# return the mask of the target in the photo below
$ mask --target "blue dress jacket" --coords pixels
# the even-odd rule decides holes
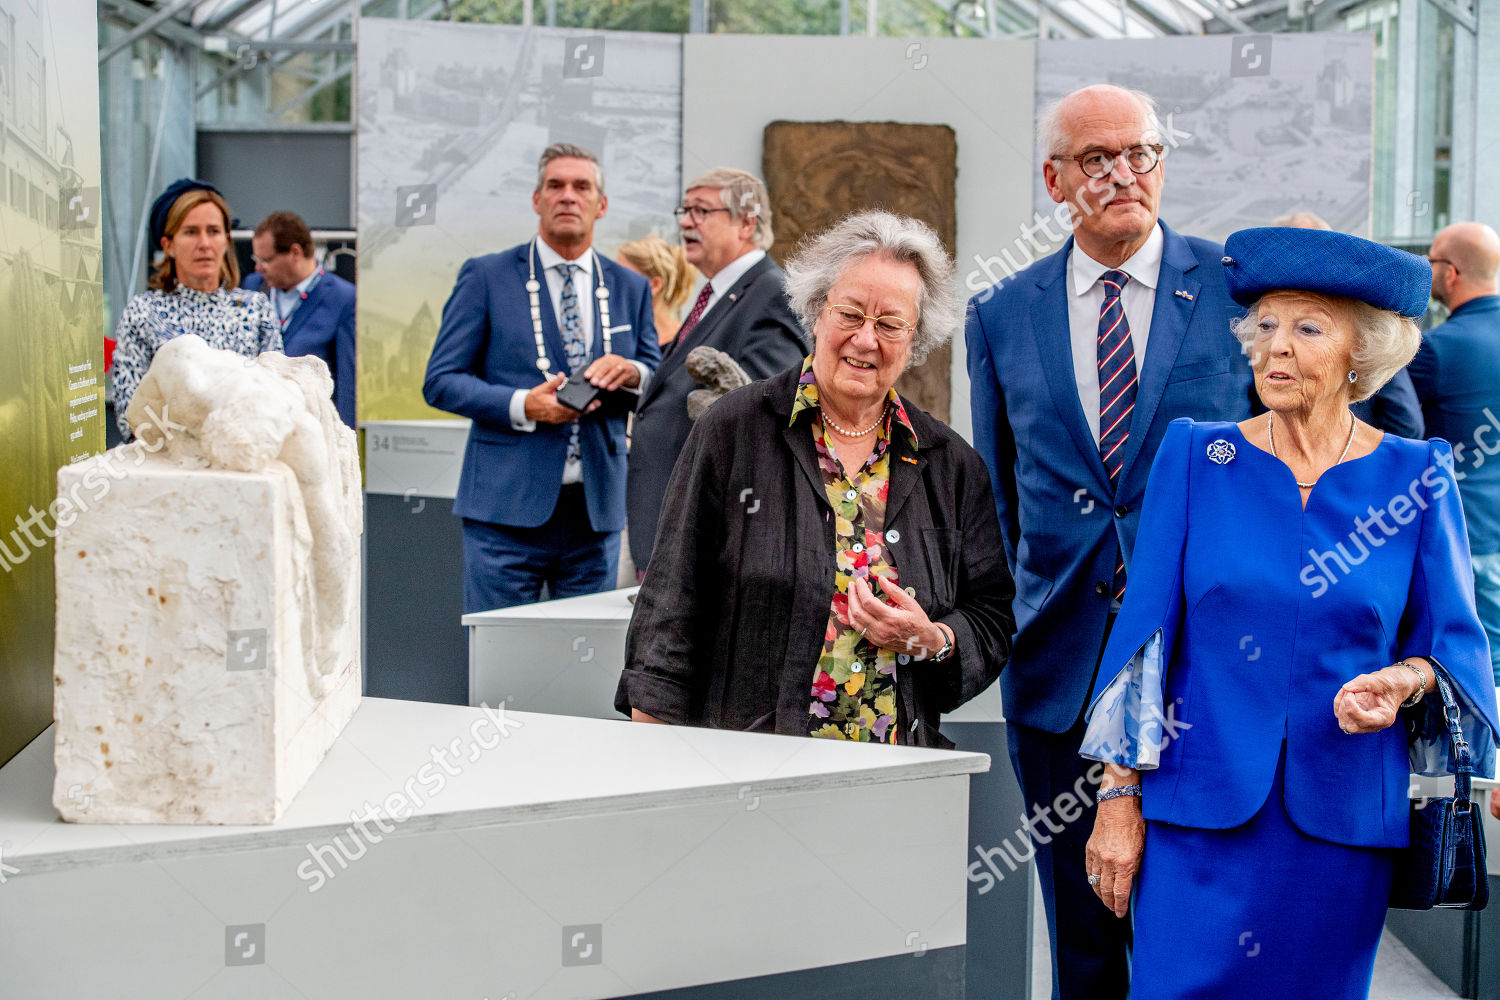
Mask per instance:
[[[1015,580],[1016,640],[1001,681],[1005,714],[1008,720],[1052,732],[1068,731],[1081,716],[1104,638],[1117,548],[1131,561],[1151,461],[1172,418],[1243,419],[1251,413],[1252,382],[1249,364],[1229,327],[1243,311],[1229,298],[1223,277],[1222,244],[1179,235],[1163,224],[1164,245],[1150,333],[1118,489],[1113,491],[1078,397],[1071,352],[1067,266],[1073,243],[970,301],[966,332],[975,446],[991,472],[1007,557]]]
[[[1497,709],[1486,638],[1477,616],[1463,516],[1446,441],[1417,442],[1386,434],[1372,454],[1334,466],[1319,478],[1303,511],[1293,474],[1285,464],[1246,440],[1235,424],[1173,421],[1154,463],[1125,601],[1104,654],[1082,755],[1142,769],[1144,818],[1186,827],[1226,830],[1248,822],[1267,800],[1285,743],[1284,805],[1294,825],[1313,837],[1356,847],[1400,847],[1409,841],[1408,772],[1446,773],[1451,763],[1437,695],[1430,695],[1382,732],[1350,735],[1340,730],[1332,704],[1343,683],[1409,656],[1428,657],[1451,678],[1479,775],[1494,774]]]
[[[307,297],[282,327],[283,352],[289,356],[318,356],[327,364],[334,381],[334,402],[342,420],[352,428],[356,422],[356,291],[354,285],[333,273],[325,272],[307,292]],[[251,273],[242,282],[243,288],[271,293],[263,287],[263,274]]]
[[[429,405],[472,419],[454,510],[457,516],[512,527],[540,527],[551,517],[559,496],[570,432],[568,424],[538,424],[533,431],[515,431],[508,414],[512,393],[541,384],[526,285],[529,243],[502,252],[469,259],[461,267],[429,359],[423,391]],[[602,408],[579,419],[584,489],[592,530],[603,532],[624,529],[627,464],[626,414]],[[600,277],[609,294],[612,353],[655,369],[660,358],[647,279],[599,255]],[[551,374],[571,373],[539,259],[536,264],[542,327]],[[604,354],[603,325],[597,297],[591,295],[594,317],[591,359]]]
[[[1473,554],[1500,553],[1500,296],[1482,296],[1455,309],[1447,321],[1428,332],[1418,353],[1408,368],[1423,409],[1428,433],[1452,442]]]

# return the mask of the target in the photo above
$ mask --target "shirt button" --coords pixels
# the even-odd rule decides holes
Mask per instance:
[[[1095,584],[1094,589],[1096,594],[1100,596],[1108,596],[1108,586],[1105,582],[1101,581]]]
[[[860,553],[864,551],[864,547],[862,543],[856,542],[851,546],[851,550],[855,553]]]
[[[851,672],[855,674],[861,673],[863,669],[863,664],[856,660],[851,666]]]
[[[893,529],[885,532],[885,540],[889,543],[899,543],[901,536],[899,530]]]
[[[1118,505],[1114,511],[1114,516],[1117,518],[1124,518],[1129,512],[1128,506],[1123,505]]]
[[[844,496],[846,500],[854,501],[858,495],[857,491],[851,488],[845,492]]]

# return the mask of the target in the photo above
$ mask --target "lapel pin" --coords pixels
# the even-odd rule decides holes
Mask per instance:
[[[917,459],[912,457],[903,455],[900,460],[907,462],[911,464],[918,464]]]
[[[1177,290],[1174,294],[1178,297],[1182,298],[1188,301],[1194,301],[1194,295],[1184,290]]]

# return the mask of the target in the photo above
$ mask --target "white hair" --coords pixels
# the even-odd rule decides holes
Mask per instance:
[[[1392,311],[1379,308],[1358,300],[1319,295],[1327,301],[1346,305],[1354,337],[1350,358],[1351,369],[1356,373],[1356,382],[1348,386],[1350,402],[1356,403],[1370,398],[1414,358],[1421,344],[1421,332],[1415,321]],[[1233,333],[1248,353],[1258,333],[1259,319],[1259,301],[1246,314],[1232,325]]]
[[[846,217],[821,234],[804,240],[786,267],[785,287],[790,303],[810,335],[833,286],[850,267],[876,254],[915,267],[922,282],[917,302],[918,318],[912,344],[911,364],[920,364],[933,350],[950,339],[960,319],[959,302],[955,286],[955,265],[935,231],[923,221],[883,211],[867,211]]]
[[[1110,84],[1094,84],[1074,91],[1047,105],[1038,118],[1036,128],[1037,151],[1042,161],[1061,155],[1069,155],[1075,151],[1067,149],[1068,133],[1065,106],[1081,92],[1098,88],[1108,88],[1135,98],[1141,106],[1146,119],[1146,128],[1140,140],[1148,142],[1161,140],[1162,132],[1154,98],[1143,91],[1120,87]]]
[[[755,221],[753,244],[760,249],[768,250],[774,242],[771,220],[771,208],[767,190],[763,182],[752,174],[735,168],[719,167],[700,174],[686,185],[685,191],[701,188],[714,189],[719,192],[723,206],[730,211],[730,218],[736,220],[751,216]]]

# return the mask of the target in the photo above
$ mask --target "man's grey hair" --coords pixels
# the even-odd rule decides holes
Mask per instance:
[[[1356,374],[1356,382],[1348,386],[1350,403],[1356,403],[1370,398],[1414,358],[1421,344],[1421,332],[1416,322],[1393,311],[1382,309],[1362,301],[1328,296],[1317,296],[1333,303],[1344,302],[1349,308],[1348,315],[1354,337],[1349,366]],[[1259,301],[1245,315],[1233,324],[1233,332],[1254,363],[1254,344],[1259,328]]]
[[[594,164],[596,175],[596,184],[600,193],[604,193],[604,177],[602,166],[594,153],[578,145],[562,142],[550,144],[543,152],[538,161],[536,190],[541,190],[547,165],[554,160],[565,158],[580,159]]]
[[[1099,88],[1109,88],[1131,96],[1141,104],[1146,120],[1146,127],[1141,139],[1148,142],[1160,142],[1163,134],[1154,99],[1143,91],[1106,84],[1096,84],[1075,90],[1046,106],[1037,121],[1036,132],[1037,151],[1043,163],[1054,156],[1072,155],[1080,151],[1067,148],[1068,134],[1067,119],[1064,113],[1067,104],[1076,96],[1084,91]]]
[[[755,247],[768,251],[774,241],[768,192],[763,182],[752,174],[735,168],[719,167],[700,174],[686,185],[685,191],[701,188],[718,189],[723,206],[730,211],[730,219],[739,220],[748,217],[754,217],[755,225],[752,236]]]
[[[923,221],[883,211],[868,211],[848,216],[821,234],[804,240],[786,267],[785,288],[792,307],[810,335],[827,302],[832,287],[850,267],[874,255],[915,266],[922,282],[917,301],[918,317],[912,344],[911,364],[921,364],[933,350],[950,339],[960,320],[959,301],[955,285],[955,265],[935,231]]]

